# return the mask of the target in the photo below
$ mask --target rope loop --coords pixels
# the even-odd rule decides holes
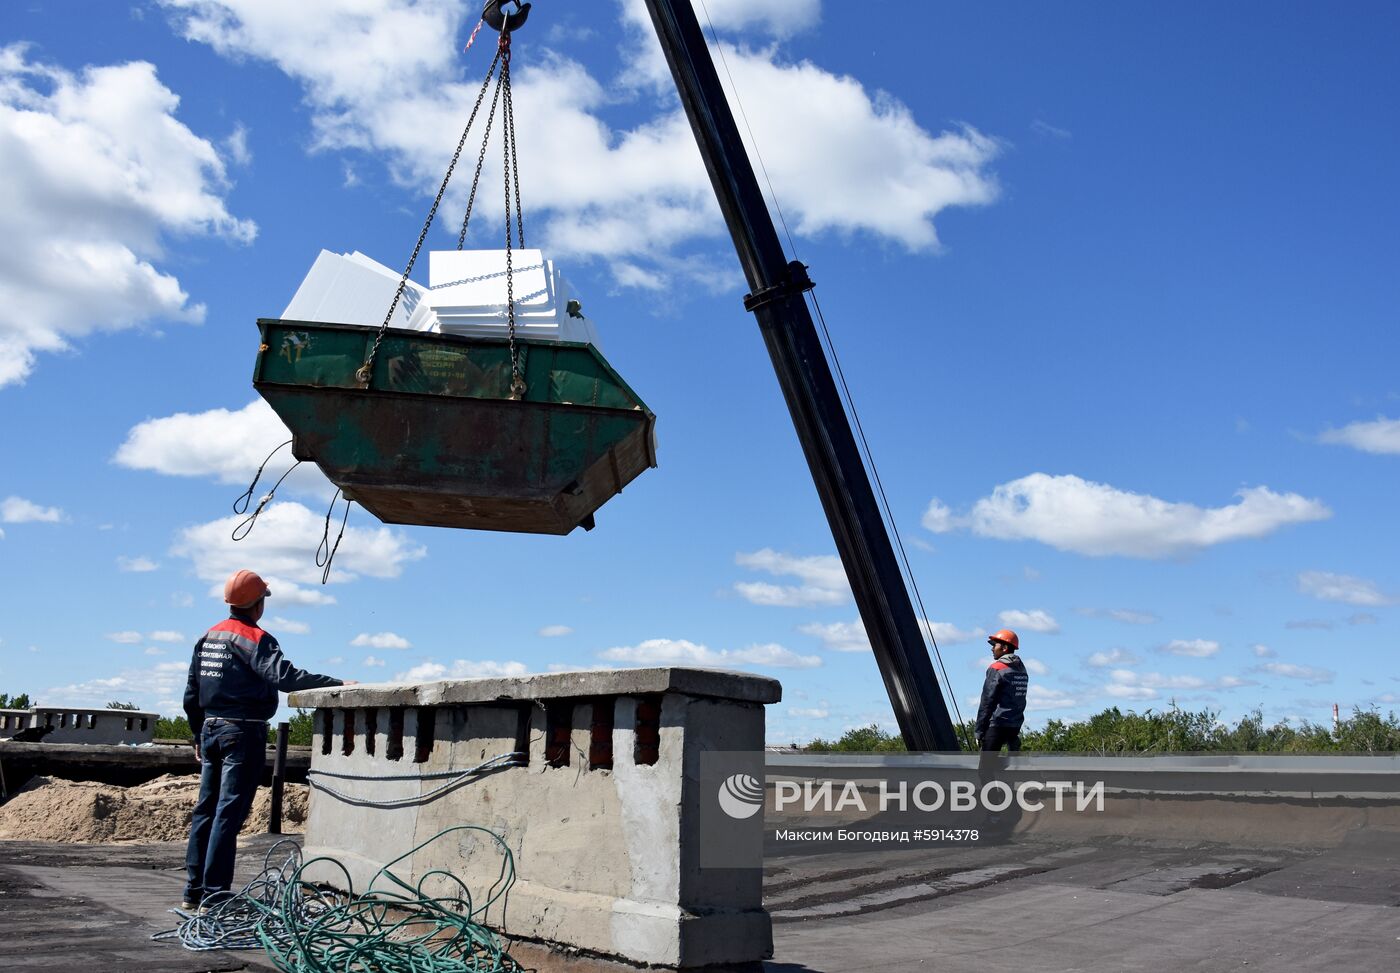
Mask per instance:
[[[233,512],[240,515],[246,512],[255,488],[267,464],[280,449],[292,443],[294,440],[290,439],[276,446],[265,458],[259,466],[252,480],[244,494],[240,495],[233,503]]]
[[[321,581],[322,585],[327,584],[331,570],[332,563],[340,542],[345,532],[350,506],[352,502],[349,498],[345,499],[346,504],[339,532],[332,546],[329,540],[329,533],[330,521],[337,499],[343,496],[343,491],[338,487],[332,498],[326,514],[322,537],[317,549],[315,559],[316,566],[324,568]]]
[[[246,538],[253,528],[258,518],[266,507],[274,498],[277,490],[285,479],[304,461],[298,460],[282,474],[269,492],[260,499],[252,514],[236,525],[231,533],[231,539],[236,542]],[[246,511],[248,502],[245,498],[250,499],[253,488],[262,472],[261,466],[248,491],[235,502],[234,509],[237,514]],[[237,509],[241,501],[243,505],[243,510]]]

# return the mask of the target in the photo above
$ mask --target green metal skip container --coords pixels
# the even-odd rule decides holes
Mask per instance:
[[[510,399],[511,363],[508,341],[393,329],[386,331],[366,388],[356,378],[379,329],[355,325],[260,319],[261,341],[253,384],[292,432],[294,457],[315,463],[344,494],[386,523],[563,535],[580,526],[591,530],[595,510],[656,462],[653,414],[591,344],[520,339],[516,343],[526,390],[521,400]]]

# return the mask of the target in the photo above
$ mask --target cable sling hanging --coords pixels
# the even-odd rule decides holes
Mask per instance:
[[[253,384],[291,431],[293,458],[316,463],[347,503],[356,502],[384,523],[562,535],[594,527],[594,512],[655,463],[655,415],[600,353],[594,327],[552,260],[526,245],[512,79],[512,33],[524,25],[530,3],[489,0],[472,37],[485,26],[499,31],[494,53],[402,273],[357,254],[322,254],[281,318],[260,318],[261,340]],[[411,278],[473,132],[480,137],[456,249],[430,251],[428,287]],[[500,143],[503,250],[466,249],[495,133]],[[335,556],[323,544],[320,560]]]

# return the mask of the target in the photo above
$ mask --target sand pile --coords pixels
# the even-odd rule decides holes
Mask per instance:
[[[165,775],[140,786],[127,788],[99,783],[35,777],[0,808],[0,839],[75,842],[158,841],[188,838],[191,814],[199,792],[198,775]],[[308,786],[288,783],[284,791],[283,832],[301,833],[307,813]],[[271,788],[260,786],[243,833],[266,832],[271,808]]]

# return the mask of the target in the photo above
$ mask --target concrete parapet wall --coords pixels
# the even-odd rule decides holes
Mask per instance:
[[[27,727],[50,729],[43,737],[45,743],[100,744],[104,745],[145,743],[153,740],[158,713],[129,710],[41,706],[36,706],[27,711],[0,711],[0,717],[11,714],[28,717]],[[13,737],[23,726],[0,731],[0,736]],[[5,724],[5,719],[0,718],[0,725]]]
[[[379,868],[454,825],[477,824],[501,835],[513,856],[517,877],[503,911],[486,917],[508,934],[640,964],[684,968],[753,962],[771,954],[771,924],[761,902],[761,869],[701,869],[698,864],[699,754],[705,750],[760,750],[764,739],[764,705],[781,697],[775,680],[740,674],[688,669],[651,669],[437,682],[408,686],[354,686],[292,694],[292,705],[316,708],[311,779],[314,787],[306,834],[307,856],[330,855],[346,865],[357,889],[363,889]],[[499,876],[501,856],[484,834],[457,832],[414,853],[393,871],[413,883],[434,869],[450,870],[481,896]],[[464,771],[516,751],[526,765],[499,769],[435,794],[450,779],[427,775]],[[416,798],[404,806],[385,808],[366,805]],[[748,823],[761,830],[761,816]]]
[[[32,725],[33,715],[32,710],[0,709],[0,739],[7,739]]]

